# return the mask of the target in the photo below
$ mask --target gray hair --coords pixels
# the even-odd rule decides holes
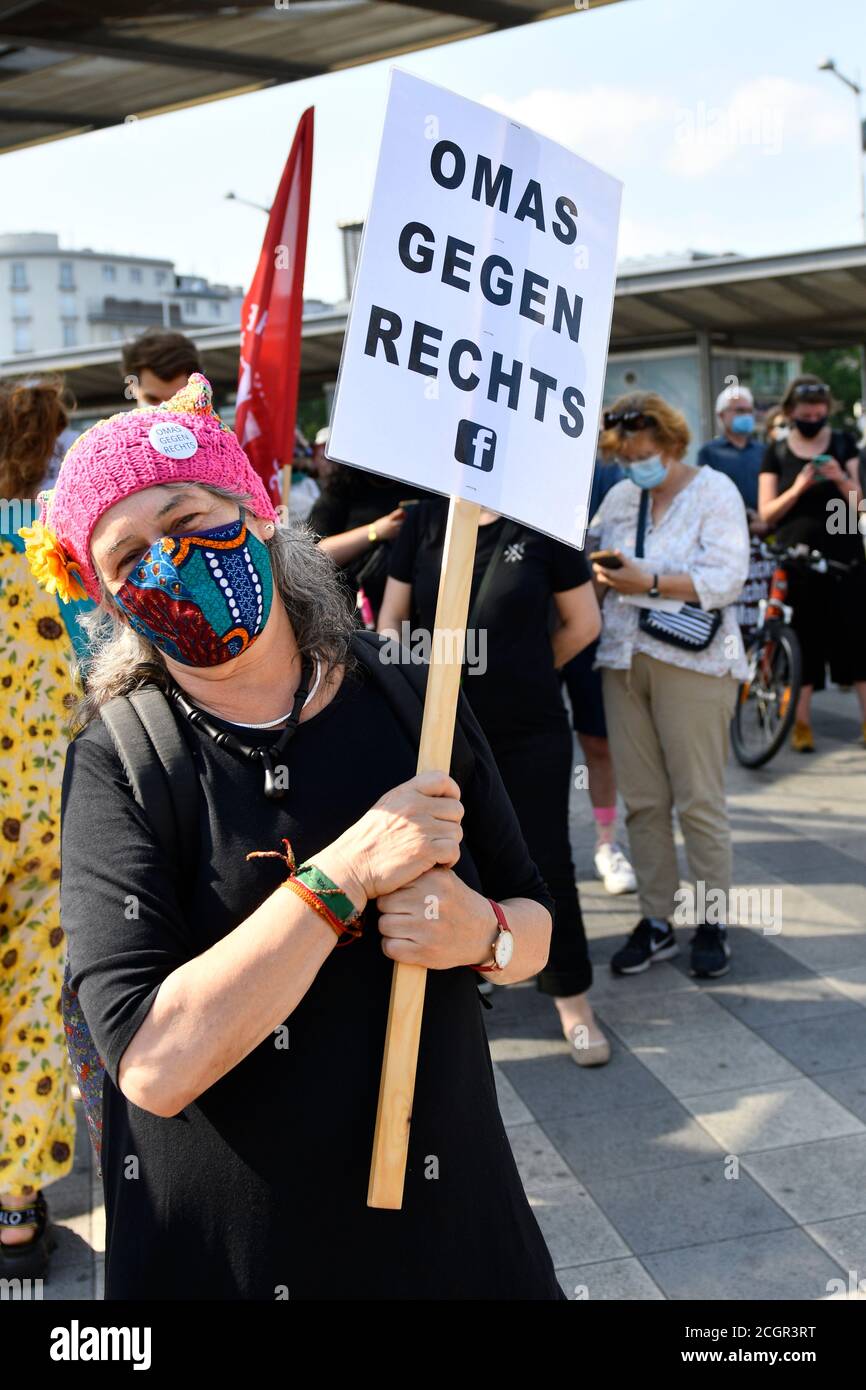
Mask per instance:
[[[324,665],[323,675],[340,664],[352,665],[350,642],[356,627],[348,590],[332,560],[318,546],[310,528],[297,524],[276,525],[274,537],[267,542],[276,592],[283,601],[301,655],[318,654]],[[75,674],[86,681],[85,694],[72,711],[68,732],[75,733],[86,727],[109,700],[153,682],[165,690],[169,677],[163,655],[157,647],[133,629],[100,577],[100,602],[96,609],[79,617],[89,648],[83,661],[79,663]],[[206,492],[244,505],[250,497],[216,486],[199,484]]]

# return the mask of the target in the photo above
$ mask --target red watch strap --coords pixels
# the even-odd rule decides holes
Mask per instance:
[[[487,899],[492,907],[496,916],[501,931],[511,931],[503,910],[499,904],[491,899]],[[471,965],[470,968],[477,971],[488,972],[501,969],[496,962],[494,953],[493,964],[475,965]],[[500,939],[497,935],[496,942]]]

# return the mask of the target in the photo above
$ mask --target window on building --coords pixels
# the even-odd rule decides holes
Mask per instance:
[[[11,284],[12,288],[27,288],[28,282],[27,283],[26,263],[22,262],[11,262]]]
[[[32,330],[30,323],[15,323],[13,327],[14,341],[14,352],[19,353],[29,352],[33,351]]]
[[[109,264],[102,264],[102,277],[103,281],[111,283],[116,282],[116,267]]]
[[[62,325],[62,345],[65,347],[73,347],[77,345],[77,322],[73,319],[64,319]]]
[[[59,267],[59,285],[61,289],[74,289],[74,267],[72,262],[60,262]]]
[[[166,272],[162,270],[157,270],[155,273],[155,282],[157,286],[163,286],[166,281]]]
[[[132,283],[141,284],[143,279],[142,270],[137,267],[130,267],[130,279]]]
[[[214,300],[210,302],[211,316],[216,319],[221,318],[221,306],[219,301]]]
[[[184,301],[184,314],[188,317],[196,317],[198,304],[196,300],[190,300],[188,299]]]
[[[72,292],[60,292],[60,312],[62,317],[67,318],[76,317],[77,307],[75,297]]]
[[[12,316],[16,319],[26,319],[30,317],[30,298],[28,294],[12,290],[11,297]]]

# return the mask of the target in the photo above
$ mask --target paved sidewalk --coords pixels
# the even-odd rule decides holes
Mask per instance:
[[[612,977],[608,959],[638,918],[635,897],[609,897],[592,875],[593,820],[585,794],[574,807],[573,836],[595,971],[592,999],[614,1049],[609,1065],[582,1071],[569,1059],[553,1006],[531,985],[504,990],[486,1016],[505,1119],[527,1191],[569,1297],[598,1299],[813,1300],[866,1294],[866,751],[859,741],[856,698],[833,691],[816,701],[816,755],[802,756],[785,749],[767,769],[751,772],[732,764],[729,781],[737,885],[765,889],[765,906],[781,908],[782,930],[772,935],[759,924],[732,927],[732,971],[715,982],[697,983],[687,974],[689,927],[679,928],[681,955],[635,978]]]
[[[599,1299],[813,1300],[849,1296],[866,1273],[866,753],[859,741],[855,697],[831,691],[816,702],[817,753],[809,759],[784,750],[769,768],[750,773],[732,764],[730,782],[737,885],[781,892],[782,931],[771,935],[758,925],[732,927],[733,969],[716,983],[696,984],[687,974],[688,951],[636,978],[614,979],[607,968],[610,956],[637,919],[635,897],[610,898],[592,876],[592,816],[585,792],[574,796],[573,839],[596,972],[593,1000],[614,1047],[610,1065],[585,1072],[570,1061],[552,1004],[528,984],[496,992],[495,1011],[485,1012],[506,1124],[526,1187],[568,1297]],[[44,1292],[49,1299],[101,1298],[104,1217],[81,1115],[74,1173],[48,1191],[61,1239]],[[685,926],[678,931],[684,949],[691,933]]]

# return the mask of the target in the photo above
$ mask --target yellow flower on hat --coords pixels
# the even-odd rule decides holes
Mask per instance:
[[[62,601],[67,603],[87,596],[81,577],[79,565],[69,557],[52,530],[37,519],[31,526],[19,528],[18,534],[24,539],[26,556],[33,574],[39,584],[50,594],[57,594]]]

